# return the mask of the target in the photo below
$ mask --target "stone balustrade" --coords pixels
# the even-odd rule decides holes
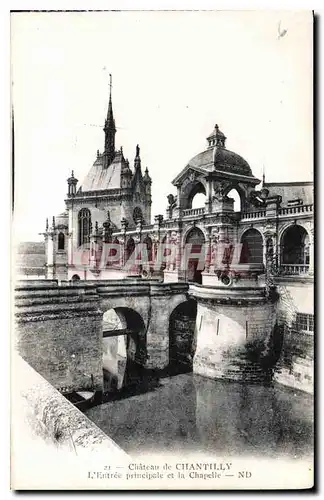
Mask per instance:
[[[313,211],[313,204],[309,204],[307,205],[303,205],[288,207],[284,207],[279,209],[279,215],[287,215],[305,213],[309,212],[312,213]]]
[[[185,217],[191,216],[202,215],[205,213],[205,209],[204,207],[200,207],[198,208],[194,208],[182,210],[182,216]]]
[[[303,264],[284,264],[280,266],[280,274],[283,275],[301,275],[308,274],[309,270],[309,265]]]

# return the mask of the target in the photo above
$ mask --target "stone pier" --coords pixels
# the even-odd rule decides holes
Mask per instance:
[[[191,294],[197,299],[196,337],[196,350],[193,365],[193,372],[214,379],[220,378],[231,380],[255,382],[262,382],[270,380],[273,357],[272,347],[273,335],[276,319],[276,305],[266,297],[265,287],[253,285],[247,282],[232,288],[221,286],[194,285],[190,287]]]

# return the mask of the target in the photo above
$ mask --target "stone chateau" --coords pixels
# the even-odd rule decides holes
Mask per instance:
[[[115,149],[116,128],[110,94],[104,130],[104,149],[96,153],[95,161],[81,185],[73,171],[67,180],[66,210],[46,223],[45,246],[25,246],[18,257],[19,277],[16,288],[18,309],[19,343],[23,357],[58,389],[78,390],[90,386],[99,392],[103,389],[102,372],[116,373],[118,387],[125,383],[128,360],[147,369],[163,370],[170,366],[185,366],[203,376],[256,382],[274,380],[312,393],[313,375],[313,290],[314,256],[313,183],[300,181],[275,183],[257,180],[245,158],[227,148],[227,138],[218,125],[212,129],[203,151],[188,161],[172,181],[174,194],[169,195],[165,214],[158,214],[151,220],[151,193],[152,179],[147,168],[142,171],[140,147],[136,145],[133,165],[125,157],[122,147]],[[125,269],[125,264],[139,244],[146,244],[149,262]],[[102,267],[103,250],[106,243],[118,244],[121,249],[118,259]],[[159,270],[154,265],[162,243],[175,247]],[[193,249],[186,266],[181,265],[188,244]],[[204,247],[204,268],[199,267],[199,254]],[[80,247],[89,249],[80,260]],[[102,360],[102,340],[106,343]],[[200,207],[195,204],[197,199],[203,200]]]

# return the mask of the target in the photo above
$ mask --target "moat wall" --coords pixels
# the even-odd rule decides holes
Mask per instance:
[[[16,346],[20,355],[39,373],[57,389],[66,392],[76,390],[87,389],[101,391],[103,383],[102,362],[102,314],[99,308],[99,299],[92,286],[63,286],[59,287],[54,283],[45,281],[36,283],[30,282],[26,284],[20,283],[16,288],[15,305],[16,335]]]
[[[262,290],[251,291],[242,289],[240,299],[236,290],[234,298],[228,294],[228,299],[221,298],[222,290],[217,297],[217,290],[205,289],[201,286],[196,293],[198,304],[196,324],[196,349],[193,366],[194,373],[210,378],[261,383],[271,381],[272,367],[275,362],[273,350],[273,336],[275,331],[276,317],[276,304],[264,297]]]
[[[306,313],[313,315],[314,308],[313,299],[313,283],[306,282],[301,285],[298,283],[290,282],[281,284],[278,288],[280,298],[278,306],[278,322],[280,326],[283,341],[282,346],[281,355],[276,367],[274,375],[274,381],[283,385],[310,393],[314,393],[314,332],[306,332],[301,330],[296,320],[296,316],[298,312]]]

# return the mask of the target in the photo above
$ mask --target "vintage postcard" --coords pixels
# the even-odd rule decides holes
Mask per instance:
[[[11,487],[16,490],[300,490],[314,487],[314,334],[313,49],[314,18],[311,11],[196,11],[35,11],[11,13],[12,127],[14,193],[13,240],[12,416]]]

